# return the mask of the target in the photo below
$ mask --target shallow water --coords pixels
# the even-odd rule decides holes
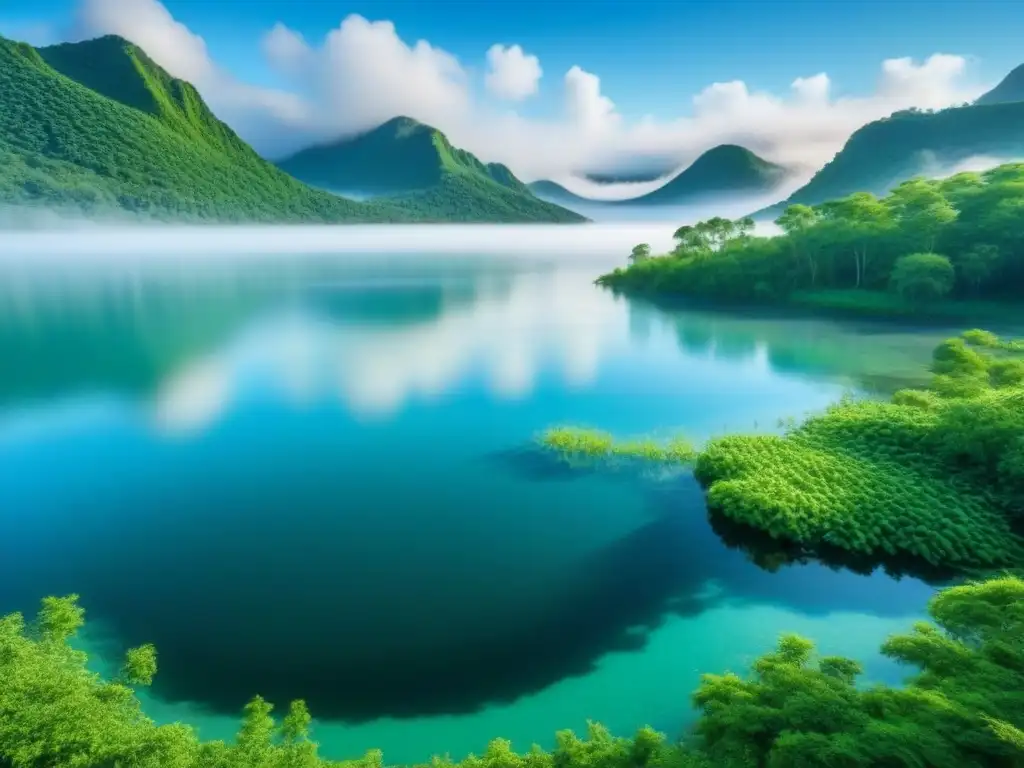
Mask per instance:
[[[479,750],[494,736],[551,745],[554,730],[596,719],[623,734],[645,723],[676,734],[688,723],[687,696],[703,671],[741,670],[784,630],[808,634],[826,651],[861,658],[871,679],[899,681],[901,672],[876,655],[881,640],[918,619],[932,588],[912,578],[868,577],[811,564],[764,571],[713,533],[693,479],[573,471],[537,452],[532,438],[552,423],[587,424],[624,436],[683,432],[697,441],[733,430],[776,429],[778,419],[822,408],[846,391],[915,382],[941,330],[924,333],[883,326],[658,310],[616,298],[591,284],[616,256],[597,250],[584,258],[538,253],[286,255],[251,259],[6,259],[0,284],[0,508],[0,611],[30,610],[44,594],[78,592],[92,620],[85,642],[103,669],[125,645],[154,642],[161,670],[144,708],[159,721],[191,721],[206,738],[229,738],[244,700],[258,692],[280,705],[303,696],[319,719],[315,735],[327,756],[343,758],[380,746],[390,763]]]

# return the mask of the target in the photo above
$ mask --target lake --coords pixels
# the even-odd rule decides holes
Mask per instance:
[[[0,612],[30,611],[44,594],[78,593],[91,621],[82,641],[100,671],[110,670],[124,646],[154,642],[161,669],[143,707],[157,721],[189,721],[206,738],[231,738],[243,703],[257,692],[284,708],[290,698],[304,697],[317,718],[314,736],[327,757],[350,757],[379,746],[390,763],[480,751],[493,736],[551,747],[554,731],[597,720],[623,735],[646,723],[676,736],[692,719],[687,697],[703,672],[742,671],[785,630],[807,634],[825,651],[861,659],[868,679],[898,683],[904,673],[876,653],[882,639],[920,619],[933,588],[912,577],[866,576],[819,564],[755,565],[754,545],[718,537],[691,476],[571,470],[536,448],[537,433],[557,424],[594,426],[622,437],[685,434],[697,442],[732,431],[777,430],[779,419],[819,410],[846,392],[878,391],[921,381],[931,348],[946,332],[883,325],[659,309],[613,296],[592,284],[642,233],[596,227],[552,230],[409,228],[363,237],[296,230],[114,233],[94,231],[0,237]]]

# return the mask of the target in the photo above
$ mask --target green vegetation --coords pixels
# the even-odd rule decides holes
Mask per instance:
[[[793,193],[785,202],[764,211],[776,216],[790,204],[815,205],[860,191],[883,195],[898,184],[932,168],[949,167],[974,156],[1019,157],[1024,153],[1024,101],[999,98],[990,101],[983,97],[977,103],[938,111],[904,110],[868,124],[853,133],[840,152],[805,185]]]
[[[617,442],[610,434],[597,430],[576,427],[564,426],[547,429],[538,439],[543,448],[553,451],[569,463],[593,463],[598,461],[606,464],[610,462],[636,460],[646,463],[664,463],[675,464],[688,462],[697,457],[693,447],[685,438],[677,437],[661,442],[650,439],[640,439]]]
[[[661,449],[649,443],[616,444],[609,434],[587,430],[554,429],[545,434],[542,445],[566,457],[614,457],[620,455],[671,462],[695,460],[694,475],[707,490],[709,511],[811,554],[834,550],[877,563],[893,558],[914,559],[938,568],[964,571],[979,568],[1024,567],[1024,540],[1014,531],[1024,520],[1024,343],[1003,341],[991,333],[975,330],[940,344],[933,354],[932,381],[926,389],[897,391],[890,402],[844,400],[781,435],[728,436],[710,441],[702,451]]]
[[[192,85],[173,78],[136,46],[114,35],[90,41],[37,49],[0,37],[0,90],[6,95],[0,115],[0,205],[33,206],[91,215],[116,213],[153,219],[207,222],[254,222],[577,221],[581,217],[534,199],[502,165],[481,166],[480,178],[461,185],[444,184],[433,194],[416,195],[406,200],[359,203],[307,186],[260,157],[211,112]]]
[[[971,302],[1008,302],[1024,296],[1024,239],[1020,225],[1024,207],[1024,164],[1006,164],[982,173],[963,173],[938,181],[915,179],[902,183],[882,200],[865,191],[812,207],[798,204],[789,206],[775,222],[784,233],[773,237],[754,236],[750,219],[731,222],[718,217],[675,232],[676,246],[669,254],[640,261],[600,278],[598,282],[622,291],[657,296],[671,295],[722,302],[748,302],[840,307],[878,314],[955,315],[958,301],[969,311]],[[833,300],[829,293],[844,292]]]
[[[460,221],[538,221],[563,222],[584,220],[579,215],[539,199],[503,164],[482,164],[472,153],[453,147],[441,131],[406,117],[399,117],[361,135],[304,150],[280,162],[281,168],[302,181],[340,194],[353,193],[385,196],[423,218],[435,217]]]
[[[422,768],[748,768],[911,767],[1018,766],[1024,757],[1024,581],[1008,576],[942,590],[928,605],[934,624],[921,622],[909,634],[892,636],[881,649],[885,655],[918,671],[905,688],[857,685],[861,667],[855,660],[832,656],[816,657],[810,640],[784,634],[775,650],[757,659],[746,677],[731,673],[704,675],[692,698],[699,717],[692,731],[680,743],[644,727],[631,738],[616,738],[594,723],[583,740],[568,730],[557,734],[555,749],[515,753],[507,740],[494,739],[483,753],[458,762],[436,757]],[[320,758],[310,735],[311,715],[303,701],[292,702],[280,723],[273,718],[273,705],[257,696],[246,705],[235,743],[200,742],[192,729],[182,724],[157,725],[143,714],[134,689],[150,684],[156,672],[157,650],[148,645],[128,651],[118,679],[106,680],[86,669],[87,656],[68,645],[85,621],[76,595],[45,598],[36,620],[28,624],[19,613],[0,618],[0,764],[15,768],[116,766],[146,768],[382,768],[385,756],[374,750],[359,759],[337,762]]]
[[[215,119],[192,86],[172,78],[149,59],[141,49],[115,36],[39,50],[0,38],[0,91],[6,94],[0,122],[0,203],[67,209],[91,214],[119,211],[156,218],[219,221],[341,221],[400,220],[408,217],[394,209],[357,204],[307,187],[260,158],[225,125]]]

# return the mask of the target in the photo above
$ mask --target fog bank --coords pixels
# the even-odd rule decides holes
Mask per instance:
[[[607,224],[545,225],[389,225],[305,226],[259,226],[157,227],[107,226],[73,230],[0,231],[0,263],[23,263],[29,255],[33,260],[76,255],[95,257],[162,256],[177,258],[205,258],[213,255],[254,256],[280,256],[292,254],[478,254],[550,257],[626,256],[635,244],[646,241],[656,251],[669,249],[677,222],[663,221]]]

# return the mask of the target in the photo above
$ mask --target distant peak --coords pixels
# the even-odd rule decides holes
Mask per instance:
[[[995,87],[978,98],[975,103],[979,105],[1024,101],[1024,63],[1010,71]]]
[[[43,47],[40,49],[67,47],[85,47],[134,48],[139,47],[125,38],[115,34],[108,34],[99,37],[71,42],[63,42]]]
[[[431,126],[425,124],[413,118],[405,116],[397,116],[386,121],[370,132],[374,131],[394,134],[397,137],[402,137],[421,132],[432,132],[436,130]]]

